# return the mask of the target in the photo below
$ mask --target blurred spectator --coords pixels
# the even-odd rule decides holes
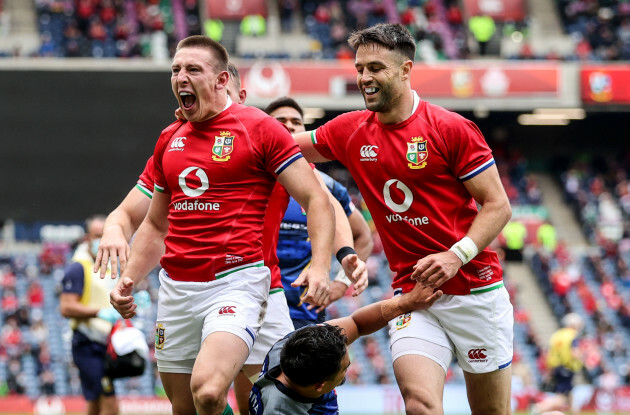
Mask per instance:
[[[514,261],[521,262],[523,258],[523,248],[524,248],[527,235],[527,229],[520,221],[512,220],[503,228],[502,234],[505,240],[505,257],[506,261]]]
[[[532,414],[539,414],[547,411],[560,410],[565,410],[569,408],[570,399],[570,395],[573,388],[573,377],[582,367],[582,356],[579,350],[578,343],[578,337],[583,327],[583,320],[578,314],[570,313],[563,318],[563,327],[554,333],[551,338],[549,344],[549,349],[547,353],[547,359],[548,379],[552,386],[552,390],[553,394],[535,405],[532,409]]]
[[[44,293],[43,289],[41,285],[37,280],[33,280],[29,286],[27,295],[28,297],[28,303],[31,308],[42,308],[44,304]]]
[[[477,16],[472,16],[469,20],[469,29],[479,46],[479,54],[484,57],[487,53],[487,46],[488,44],[495,34],[496,28],[494,20],[491,16],[485,15],[479,15]]]
[[[261,36],[265,35],[266,31],[266,21],[264,17],[260,15],[248,15],[243,18],[240,26],[241,34],[247,36]]]
[[[543,248],[549,252],[555,252],[557,247],[557,239],[556,230],[554,226],[547,220],[542,224],[538,227],[536,237],[537,241]]]
[[[298,0],[279,0],[278,4],[280,11],[281,29],[283,33],[288,33],[292,31],[294,27],[295,21],[295,17],[296,11],[298,7]]]
[[[224,24],[221,20],[215,19],[208,19],[204,24],[205,34],[212,39],[218,42],[221,42],[223,36]]]

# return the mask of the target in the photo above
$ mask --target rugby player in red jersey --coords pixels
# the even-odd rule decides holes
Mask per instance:
[[[342,114],[314,131],[295,135],[305,157],[311,162],[340,161],[348,168],[366,202],[382,241],[391,269],[396,273],[392,285],[397,293],[410,291],[417,281],[445,293],[430,309],[405,314],[390,321],[391,348],[395,374],[405,402],[407,414],[443,414],[442,401],[446,371],[455,355],[464,372],[469,403],[474,415],[509,414],[513,328],[513,310],[502,279],[502,271],[496,254],[487,248],[510,218],[511,210],[507,196],[501,184],[491,151],[475,124],[459,115],[422,100],[411,87],[410,79],[415,51],[415,42],[409,31],[399,24],[381,24],[352,33],[348,41],[356,52],[357,83],[363,95],[367,110]]]
[[[226,406],[227,390],[249,353],[261,323],[270,286],[269,269],[263,265],[262,232],[265,209],[276,179],[313,214],[311,230],[317,258],[299,281],[309,285],[307,296],[314,304],[327,304],[329,263],[334,230],[333,213],[325,193],[285,129],[259,110],[232,103],[224,91],[228,81],[227,54],[222,46],[203,36],[193,36],[180,41],[172,65],[172,89],[188,122],[178,121],[163,131],[154,151],[155,189],[148,213],[139,229],[120,282],[111,294],[111,301],[124,318],[133,317],[136,308],[131,295],[134,283],[140,281],[160,261],[163,269],[160,273],[160,294],[157,323],[156,354],[161,377],[175,414],[219,414]]]

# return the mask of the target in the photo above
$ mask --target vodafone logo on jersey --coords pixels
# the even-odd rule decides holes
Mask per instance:
[[[183,193],[187,196],[196,199],[180,201],[173,203],[174,210],[179,211],[215,211],[220,209],[220,204],[216,202],[200,201],[196,198],[204,194],[209,187],[209,180],[207,175],[204,170],[199,167],[193,166],[185,169],[178,175],[178,183]]]
[[[379,147],[375,145],[365,145],[360,148],[360,154],[361,158],[359,160],[363,162],[374,162],[378,161],[377,159]]]
[[[180,187],[185,195],[191,197],[197,197],[202,195],[209,187],[209,180],[207,175],[204,170],[199,167],[193,166],[187,168],[180,173],[178,182]],[[189,185],[187,181],[187,177],[193,173],[194,173],[201,185],[193,187],[195,185]],[[191,178],[190,181],[191,183],[195,180]]]
[[[413,201],[413,195],[409,187],[399,180],[397,179],[389,179],[385,184],[383,190],[384,199],[387,206],[395,212],[400,213],[407,211],[410,207]],[[398,203],[393,200],[391,194],[391,189],[390,191],[392,185],[395,185],[396,188],[403,193],[404,197],[403,203]]]
[[[417,217],[402,216],[401,213],[408,211],[413,202],[413,194],[410,188],[400,180],[396,179],[390,179],[385,184],[383,190],[383,196],[385,204],[394,212],[394,214],[386,215],[386,218],[389,223],[402,222],[406,222],[414,226],[419,226],[429,224],[429,219],[427,216]]]

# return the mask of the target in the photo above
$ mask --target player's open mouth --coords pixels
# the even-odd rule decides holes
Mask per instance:
[[[183,109],[187,110],[191,109],[194,104],[196,101],[196,97],[192,94],[188,92],[180,92],[180,98],[182,103]]]
[[[364,88],[365,95],[372,95],[378,92],[379,90],[378,88],[374,87],[368,87]]]

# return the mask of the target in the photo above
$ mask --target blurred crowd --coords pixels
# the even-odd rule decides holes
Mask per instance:
[[[190,35],[201,34],[201,24],[196,0],[176,0],[170,1],[150,0],[35,0],[41,44],[38,56],[49,57],[85,57],[108,58],[151,57],[159,59],[167,59],[173,54],[177,41]]]
[[[557,5],[564,32],[572,38],[575,50],[561,56],[552,50],[542,55],[533,52],[530,40],[530,23],[527,15],[521,20],[498,19],[485,15],[469,15],[462,0],[277,0],[266,3],[270,7],[278,7],[272,14],[279,16],[281,37],[293,34],[308,35],[312,41],[310,47],[299,54],[301,59],[351,59],[355,56],[345,40],[352,31],[380,23],[401,23],[409,29],[417,41],[417,61],[432,62],[444,60],[466,59],[485,55],[500,56],[501,38],[512,39],[521,45],[518,53],[511,55],[510,59],[572,60],[589,61],[627,60],[630,56],[630,2],[615,0],[553,0]],[[41,47],[34,55],[46,57],[86,57],[109,58],[149,57],[159,60],[169,59],[178,41],[188,35],[205,34],[219,41],[225,40],[226,25],[235,25],[237,31],[232,35],[250,37],[268,35],[269,17],[255,14],[236,19],[221,20],[209,16],[203,21],[198,0],[34,0]],[[286,51],[273,51],[242,52],[231,50],[233,57],[286,59],[295,56]],[[9,25],[2,21],[2,6],[0,2],[0,36]],[[0,52],[0,56],[11,56],[21,52],[17,50]]]
[[[628,60],[630,56],[630,3],[626,1],[612,0],[556,0],[560,14],[566,30],[574,39],[576,43],[576,57],[581,60],[594,60],[598,61],[617,60]]]

